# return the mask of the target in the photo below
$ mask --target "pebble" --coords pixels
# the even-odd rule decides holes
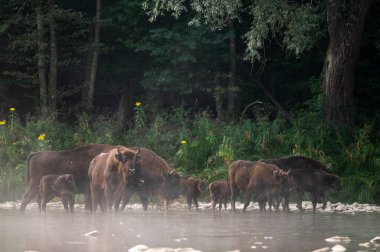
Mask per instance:
[[[99,235],[99,231],[95,230],[89,232],[85,234],[84,235],[84,236],[89,237],[97,237]]]
[[[149,247],[145,245],[137,245],[133,247],[129,249],[128,248],[128,252],[142,252],[148,249],[149,249]]]
[[[341,243],[339,242],[348,243],[352,240],[348,237],[338,236],[332,236],[334,237],[326,238],[325,241],[333,243]]]
[[[338,245],[333,246],[331,249],[331,251],[336,252],[342,252],[346,251],[346,248],[343,246],[338,244]]]
[[[330,247],[325,247],[323,248],[318,249],[316,250],[311,251],[313,252],[326,252],[330,251]]]
[[[371,247],[371,243],[367,242],[365,243],[359,243],[358,246],[363,247],[370,248]]]
[[[375,244],[380,244],[380,236],[376,236],[378,237],[375,237],[369,241],[372,243]]]
[[[322,210],[322,204],[317,204],[317,212],[333,212],[349,214],[363,213],[380,212],[380,206],[373,205],[369,204],[361,204],[356,202],[352,204],[344,204],[340,202],[335,203],[327,202],[327,206],[325,210]],[[22,201],[8,201],[0,204],[0,209],[19,209]],[[187,204],[182,202],[179,200],[170,204],[169,208],[183,211],[187,211]],[[211,211],[211,202],[199,202],[199,209],[203,211]],[[48,202],[48,208],[53,209],[63,209],[62,202]],[[136,203],[131,205],[127,205],[127,209],[142,210],[142,204]],[[312,211],[312,205],[311,201],[303,201],[303,206],[306,211]],[[257,201],[253,203],[251,203],[247,210],[252,211],[257,211],[259,208]],[[291,212],[295,212],[299,211],[297,208],[295,203],[291,203],[289,206]],[[31,203],[27,205],[27,209],[37,209],[37,203]],[[236,202],[236,209],[242,210],[244,204],[240,202]],[[75,204],[75,209],[84,209],[84,204]],[[162,210],[163,206],[161,205],[156,207],[151,207],[150,209]],[[231,208],[230,204],[228,204],[227,210],[230,210]]]

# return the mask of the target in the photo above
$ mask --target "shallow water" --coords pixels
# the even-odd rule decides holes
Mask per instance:
[[[311,251],[325,247],[331,247],[336,245],[325,241],[326,238],[337,235],[350,237],[352,242],[342,244],[349,251],[365,250],[357,244],[367,242],[374,237],[380,235],[380,214],[367,214],[363,213],[354,215],[330,213],[292,213],[288,214],[278,213],[269,213],[261,214],[255,210],[245,214],[239,213],[233,214],[229,212],[213,213],[209,211],[191,212],[173,210],[166,214],[159,211],[126,210],[117,216],[97,214],[93,216],[81,209],[72,214],[67,214],[61,210],[49,210],[46,215],[40,215],[36,210],[30,210],[21,215],[17,210],[10,210],[0,209],[0,251],[51,251],[55,252],[66,251],[125,251],[139,244],[143,244],[151,248],[165,247],[176,248],[191,248],[203,251],[228,251],[232,250],[249,251]],[[98,231],[86,236],[86,234],[94,230]]]

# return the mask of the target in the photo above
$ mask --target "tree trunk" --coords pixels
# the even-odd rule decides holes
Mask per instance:
[[[121,98],[120,98],[118,107],[117,118],[117,129],[120,133],[123,130],[126,124],[126,120],[127,100],[127,91],[125,88],[122,92]]]
[[[55,118],[57,114],[57,70],[58,66],[57,51],[57,45],[55,28],[54,15],[54,0],[50,0],[48,1],[49,7],[49,19],[50,41],[50,62],[49,85],[48,91],[49,103],[49,107],[50,113],[53,118]]]
[[[326,55],[324,64],[322,85],[325,96],[325,108],[327,120],[337,125],[346,125],[352,128],[354,121],[353,94],[353,87],[357,62],[360,50],[360,46],[364,28],[365,21],[371,0],[327,0],[327,21],[330,40]]]
[[[100,32],[100,26],[101,4],[101,0],[97,0],[96,3],[97,3],[96,8],[95,26],[94,33],[94,39],[92,47],[91,65],[90,69],[89,76],[88,78],[85,78],[84,88],[83,92],[85,92],[84,99],[83,103],[85,104],[84,109],[87,111],[91,111],[93,108],[94,92],[96,76],[98,61],[99,50]]]
[[[45,57],[44,50],[45,52],[44,33],[43,12],[41,4],[38,4],[35,9],[36,13],[37,31],[37,58],[38,72],[40,92],[40,99],[42,108],[41,112],[43,117],[47,117],[47,105],[48,107],[47,98],[47,82],[46,75],[44,57]]]
[[[229,82],[228,87],[227,106],[227,112],[229,116],[232,116],[234,112],[235,108],[236,85],[236,42],[234,25],[232,20],[228,20],[229,32],[230,30],[231,35],[229,39],[230,56],[229,71]]]

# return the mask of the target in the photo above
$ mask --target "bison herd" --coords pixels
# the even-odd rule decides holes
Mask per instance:
[[[44,151],[30,154],[27,161],[27,189],[22,198],[20,211],[24,212],[28,203],[36,198],[40,211],[46,211],[46,205],[53,197],[61,197],[65,210],[73,212],[75,194],[84,194],[85,208],[95,214],[98,205],[102,212],[117,212],[124,209],[133,194],[137,193],[145,211],[148,207],[148,197],[157,196],[164,201],[164,208],[166,212],[170,202],[182,195],[186,198],[189,211],[193,203],[198,211],[198,198],[207,188],[207,182],[192,176],[180,175],[163,159],[149,149],[101,144],[90,144],[73,150],[65,151]],[[244,204],[243,211],[244,213],[253,198],[258,201],[260,211],[265,211],[267,203],[271,212],[272,207],[277,211],[281,205],[284,212],[289,212],[289,196],[292,191],[297,193],[297,209],[302,210],[302,202],[305,191],[310,193],[314,212],[318,201],[322,199],[324,209],[326,205],[325,193],[329,191],[338,191],[342,189],[342,184],[338,176],[334,175],[326,165],[316,160],[302,156],[254,161],[237,160],[232,162],[228,167],[228,181],[222,180],[212,182],[208,187],[210,192],[212,210],[218,202],[220,211],[223,203],[226,210],[230,198],[232,211],[235,211],[235,202],[240,190],[244,195]]]

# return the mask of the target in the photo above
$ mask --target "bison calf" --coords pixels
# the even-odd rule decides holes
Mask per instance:
[[[40,211],[45,212],[47,203],[55,197],[61,197],[64,208],[67,211],[73,212],[74,202],[75,202],[76,186],[73,175],[71,174],[64,174],[62,175],[47,175],[43,176],[40,180],[39,191],[37,198],[37,203]]]
[[[222,202],[224,202],[224,208],[226,211],[227,205],[227,200],[230,196],[230,187],[227,181],[223,180],[219,180],[219,181],[212,182],[209,186],[212,208],[213,212],[215,209],[216,203],[219,202],[219,211],[220,211],[222,206]]]
[[[207,186],[207,182],[196,178],[191,176],[185,176],[181,175],[180,178],[180,186],[181,194],[186,197],[187,202],[189,211],[191,210],[192,202],[193,200],[197,211],[199,206],[198,203],[198,199],[201,194],[206,190]]]

